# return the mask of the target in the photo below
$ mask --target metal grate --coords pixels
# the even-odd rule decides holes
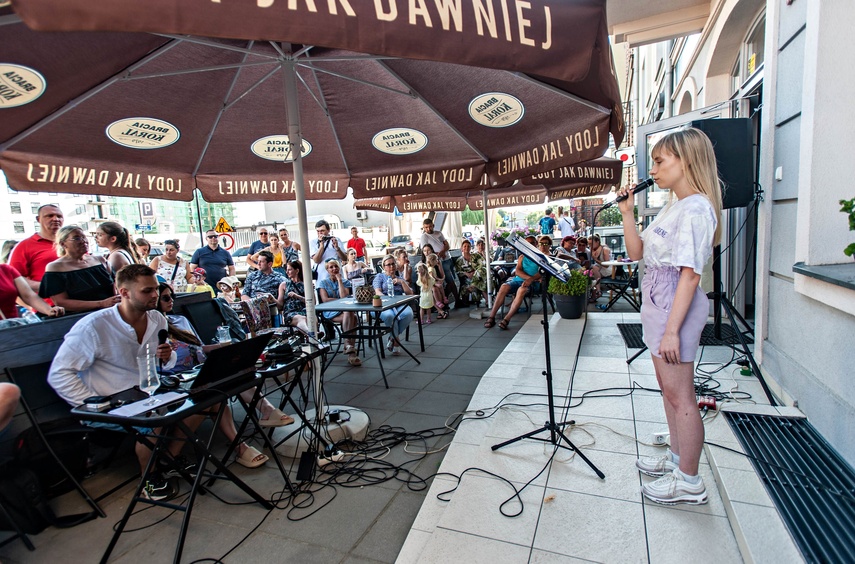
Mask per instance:
[[[806,419],[726,412],[726,417],[774,502],[795,542],[808,562],[855,562],[855,472],[825,440]]]
[[[738,344],[739,342],[735,332],[731,325],[727,324],[721,324],[721,340],[715,338],[714,324],[706,324],[703,330],[700,341],[700,346],[724,346]],[[643,348],[644,344],[642,338],[642,324],[626,324],[618,323],[617,326],[628,348]],[[753,343],[753,339],[751,335],[743,335],[745,341],[749,344]]]

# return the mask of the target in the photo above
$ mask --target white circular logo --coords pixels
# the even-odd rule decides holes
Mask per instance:
[[[163,148],[173,144],[180,138],[180,132],[175,126],[168,122],[154,118],[142,117],[135,117],[115,121],[106,128],[106,134],[111,141],[126,147],[145,150]]]
[[[525,108],[519,99],[507,93],[491,92],[480,95],[471,101],[468,108],[470,116],[478,123],[488,127],[499,128],[511,126],[520,121],[524,116]]]
[[[372,140],[373,146],[378,150],[385,153],[395,155],[406,155],[415,153],[425,148],[428,143],[428,139],[426,135],[418,130],[407,128],[392,128],[380,132],[375,135]]]
[[[252,143],[251,150],[254,154],[264,159],[283,162],[292,162],[294,157],[288,135],[273,135],[261,138]],[[304,158],[312,152],[312,145],[303,138],[302,145],[302,157]]]
[[[31,68],[15,64],[0,63],[0,109],[21,106],[32,102],[41,96],[46,88],[46,81],[43,75]]]

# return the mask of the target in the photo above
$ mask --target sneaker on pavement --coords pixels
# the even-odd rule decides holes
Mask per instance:
[[[669,455],[664,456],[646,457],[636,460],[636,466],[639,471],[647,475],[654,477],[660,477],[677,469],[678,465],[674,463]]]
[[[166,477],[178,477],[182,476],[178,469],[179,468],[191,477],[195,478],[197,471],[198,464],[195,462],[191,462],[188,458],[183,455],[178,455],[172,463],[162,458],[158,458],[158,470]]]
[[[675,471],[667,474],[656,480],[642,485],[641,491],[646,498],[656,503],[667,505],[682,503],[698,505],[707,503],[707,494],[702,478],[696,485],[684,480],[679,471]]]
[[[151,474],[142,491],[142,496],[154,501],[167,501],[176,497],[179,492],[179,486],[176,478],[168,478],[159,472]]]

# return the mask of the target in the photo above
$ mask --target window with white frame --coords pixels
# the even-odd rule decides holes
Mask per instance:
[[[10,209],[12,214],[21,214],[21,203],[19,202],[10,202]]]

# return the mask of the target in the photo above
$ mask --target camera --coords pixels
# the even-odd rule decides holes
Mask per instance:
[[[327,241],[332,239],[333,238],[332,235],[326,235],[321,238],[321,241]]]

